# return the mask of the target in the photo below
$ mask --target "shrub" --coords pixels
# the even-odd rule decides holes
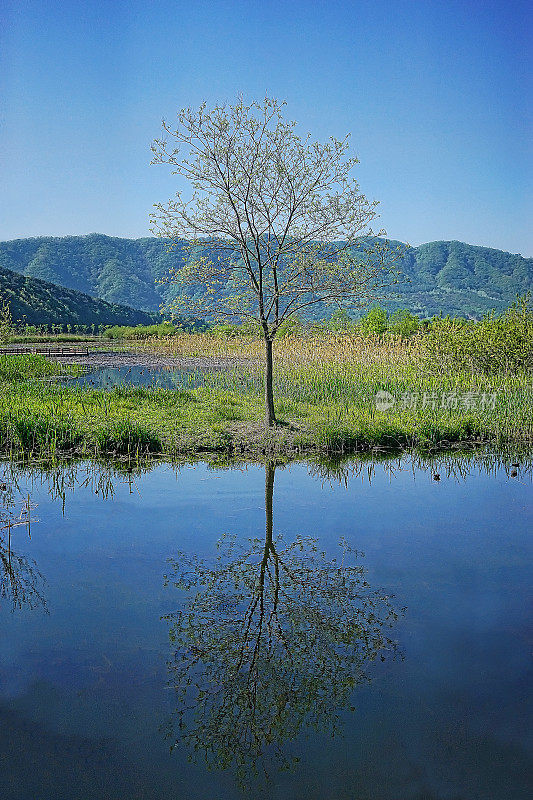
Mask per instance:
[[[359,325],[361,332],[365,335],[382,335],[387,329],[387,322],[388,314],[386,310],[378,305],[371,308],[361,319]]]
[[[424,343],[428,363],[438,371],[445,368],[462,369],[487,373],[529,370],[533,367],[533,314],[530,296],[518,297],[516,302],[501,315],[495,315],[493,311],[484,316],[480,322],[449,318],[434,318],[431,322]]]
[[[387,330],[392,334],[404,338],[408,338],[416,333],[420,330],[420,322],[417,316],[413,315],[407,310],[398,310],[392,314],[388,320]]]
[[[155,337],[162,338],[174,335],[181,331],[182,329],[171,323],[161,323],[147,326],[114,326],[107,328],[104,332],[104,337],[110,339],[143,339]]]

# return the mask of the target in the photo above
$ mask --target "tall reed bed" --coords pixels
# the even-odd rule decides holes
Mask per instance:
[[[376,336],[362,336],[355,333],[335,334],[323,332],[313,334],[288,336],[274,340],[274,351],[276,364],[308,364],[316,362],[341,363],[350,362],[371,363],[386,361],[407,363],[419,348],[421,337],[410,340],[403,340],[399,337],[391,337],[385,341]],[[230,337],[216,337],[208,333],[182,333],[167,339],[152,338],[135,343],[135,349],[144,352],[154,352],[179,358],[224,359],[234,359],[261,367],[264,357],[264,344],[262,339],[256,336]]]

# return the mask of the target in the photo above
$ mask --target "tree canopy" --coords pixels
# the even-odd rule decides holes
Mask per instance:
[[[171,201],[156,204],[152,217],[155,233],[174,241],[189,243],[190,257],[185,265],[171,277],[181,290],[166,309],[172,313],[187,313],[207,319],[258,320],[265,339],[265,418],[268,426],[276,422],[272,388],[272,342],[281,326],[291,317],[318,303],[364,307],[391,283],[391,273],[401,251],[380,238],[385,232],[371,228],[378,216],[376,200],[368,201],[351,172],[359,160],[348,155],[349,137],[319,142],[297,134],[296,123],[283,118],[283,104],[267,97],[262,102],[227,104],[208,109],[204,102],[198,110],[181,109],[175,128],[163,121],[164,138],[153,141],[153,163],[170,165],[172,172],[187,179],[192,193],[185,198],[179,190]]]
[[[258,318],[271,338],[287,318],[317,303],[353,303],[364,306],[389,280],[382,266],[390,261],[391,248],[377,238],[385,231],[374,231],[371,224],[378,218],[377,201],[368,201],[351,173],[358,160],[348,156],[348,137],[313,143],[309,134],[303,140],[296,132],[296,123],[283,119],[283,104],[266,97],[263,103],[224,105],[208,110],[204,104],[196,111],[187,108],[179,112],[177,128],[163,123],[166,138],[153,142],[154,163],[165,163],[191,183],[192,193],[186,200],[179,191],[168,203],[158,203],[153,216],[154,232],[174,242],[189,244],[189,261],[173,275],[182,290],[168,308],[195,308],[193,313],[208,318]]]

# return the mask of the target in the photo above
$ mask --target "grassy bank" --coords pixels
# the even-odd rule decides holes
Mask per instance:
[[[343,453],[374,448],[441,447],[452,442],[483,441],[496,445],[533,443],[533,393],[531,375],[525,371],[486,373],[448,367],[444,372],[426,359],[418,343],[385,342],[355,337],[287,338],[276,343],[276,381],[277,413],[283,424],[268,436],[264,432],[260,342],[215,341],[201,334],[180,336],[159,347],[157,351],[184,357],[239,358],[234,369],[207,373],[202,388],[175,390],[118,387],[111,391],[63,387],[40,381],[58,369],[39,356],[3,356],[0,365],[1,394],[0,405],[1,448],[4,453],[49,454],[68,451],[89,454],[163,453],[170,455],[199,452],[256,453],[271,450],[288,454],[311,452]],[[376,405],[377,392],[384,392],[384,408]]]
[[[70,376],[76,376],[81,374],[82,370],[77,364],[69,365],[52,362],[41,355],[29,354],[6,355],[0,353],[0,382],[3,391],[9,391],[10,384],[15,384],[44,379],[59,375]]]

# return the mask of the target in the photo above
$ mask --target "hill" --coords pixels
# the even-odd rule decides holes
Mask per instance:
[[[155,282],[183,262],[184,252],[178,247],[169,254],[166,240],[151,237],[133,240],[91,234],[58,238],[44,237],[0,242],[0,267],[31,277],[47,281],[97,297],[110,303],[117,303],[153,312],[158,311],[161,303],[168,300],[173,290],[171,286]],[[515,300],[516,294],[523,294],[533,289],[533,259],[489,248],[470,245],[456,241],[438,241],[410,248],[401,267],[409,280],[397,290],[398,296],[385,303],[389,308],[406,307],[423,317],[441,313],[478,317],[490,309],[502,310]]]
[[[58,324],[85,325],[124,325],[153,324],[158,315],[148,313],[122,305],[112,304],[92,297],[86,294],[35,278],[24,276],[0,267],[0,297],[9,303],[13,321],[24,321],[29,324],[40,325]]]

